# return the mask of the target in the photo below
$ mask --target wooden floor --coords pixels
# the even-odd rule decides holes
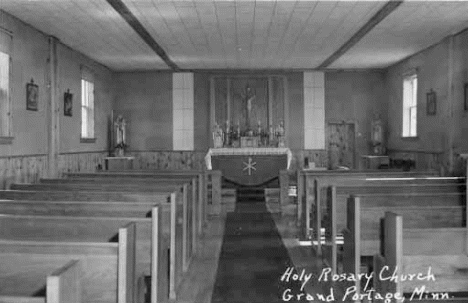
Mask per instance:
[[[201,244],[199,257],[193,260],[188,274],[184,280],[181,292],[177,302],[190,303],[211,303],[213,291],[223,239],[225,223],[225,217],[213,217],[210,220]],[[275,222],[292,261],[296,270],[300,271],[304,269],[306,273],[318,273],[321,269],[321,263],[313,254],[312,250],[303,247],[299,247],[297,239],[297,230],[292,219],[284,218],[279,219],[277,218]],[[308,293],[322,292],[312,279],[306,285],[304,290]],[[278,273],[279,280],[284,273]]]

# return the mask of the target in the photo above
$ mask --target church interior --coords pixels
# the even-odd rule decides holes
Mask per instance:
[[[468,2],[462,1],[149,0],[0,0],[0,302],[103,303],[341,302],[468,302],[468,240],[466,199],[468,107]]]

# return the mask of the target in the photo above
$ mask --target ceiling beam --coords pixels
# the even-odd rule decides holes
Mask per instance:
[[[121,0],[106,0],[125,20],[145,42],[173,71],[180,71],[180,68],[172,61],[164,50],[154,39],[150,34],[135,16]]]
[[[370,31],[384,19],[399,7],[404,1],[395,1],[391,0],[386,3],[369,21],[365,24],[345,43],[335,52],[329,57],[321,64],[316,69],[324,69],[326,68],[341,57],[344,54],[355,45]]]

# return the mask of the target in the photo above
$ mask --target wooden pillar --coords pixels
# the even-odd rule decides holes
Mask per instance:
[[[282,215],[285,207],[289,204],[289,174],[288,170],[281,170],[280,173],[279,177],[280,189],[280,209]]]
[[[227,79],[227,88],[226,105],[226,119],[228,122],[229,120],[232,128],[231,117],[231,80],[228,76]]]
[[[184,273],[187,272],[189,263],[188,259],[189,259],[188,253],[189,245],[189,239],[190,237],[188,229],[188,222],[189,220],[188,215],[188,211],[189,197],[191,197],[191,186],[189,187],[187,183],[183,185],[183,210],[182,243],[182,270]]]
[[[316,208],[315,215],[315,227],[316,231],[317,247],[317,255],[321,255],[322,253],[321,233],[322,227],[321,223],[322,217],[321,210],[321,190],[320,185],[317,179],[315,179],[314,182],[314,190],[315,210]],[[311,207],[310,206],[308,209],[308,215],[311,211]],[[310,220],[307,221],[310,222]]]
[[[285,138],[285,146],[289,148],[289,139],[291,132],[290,133],[289,122],[289,100],[288,85],[288,81],[287,77],[283,77],[283,81],[284,99],[283,97],[284,103],[284,118]]]
[[[273,107],[272,109],[273,101],[273,80],[271,76],[269,76],[268,79],[268,109],[267,107],[268,115],[268,119],[266,129],[269,130],[270,125],[274,126],[273,119],[273,112],[272,114]]]
[[[191,244],[191,259],[195,253],[196,255],[197,247],[197,238],[198,234],[197,227],[198,229],[197,220],[198,215],[197,214],[199,200],[198,202],[198,185],[197,178],[192,178],[192,190],[191,211],[191,237],[192,235]]]
[[[216,123],[216,119],[215,114],[216,116],[215,105],[215,79],[216,78],[212,77],[210,79],[210,129],[210,133],[212,132]],[[214,143],[213,136],[210,136],[211,147],[214,147]]]
[[[304,192],[304,187],[303,185],[304,179],[301,173],[301,170],[297,169],[296,173],[297,195],[297,226],[301,226],[302,222],[302,209],[304,201],[303,200],[304,195],[303,190]]]
[[[454,36],[449,36],[448,57],[448,93],[447,100],[449,108],[448,131],[448,137],[446,150],[448,151],[448,170],[450,175],[454,170],[454,151],[453,147],[454,143],[454,115],[453,111],[454,105],[454,70]]]
[[[211,194],[212,200],[212,209],[211,213],[217,216],[221,214],[221,199],[222,195],[221,190],[221,171],[215,170],[211,172],[211,180],[212,186],[211,190],[212,190]]]
[[[465,179],[465,185],[468,185],[468,157],[468,153],[458,155],[465,161],[466,169],[465,176],[467,179]],[[466,243],[465,253],[468,255],[468,225],[466,225],[467,232],[466,235],[467,235],[466,238],[465,244]],[[465,205],[468,200],[468,186],[466,186],[465,193]],[[466,208],[465,211],[465,216],[467,216],[468,216],[468,208]]]
[[[47,84],[48,90],[47,119],[48,137],[48,151],[47,155],[48,167],[48,177],[53,178],[58,177],[58,160],[60,144],[60,139],[59,120],[60,114],[59,110],[60,94],[58,84],[58,53],[57,49],[59,41],[56,37],[50,36],[48,40],[49,42],[49,55],[48,62],[49,64]]]

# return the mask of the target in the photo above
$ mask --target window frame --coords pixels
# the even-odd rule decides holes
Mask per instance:
[[[13,77],[12,76],[12,54],[13,34],[9,31],[0,27],[0,52],[7,56],[7,66],[8,70],[7,77],[7,85],[6,89],[7,93],[6,102],[6,107],[1,106],[2,110],[0,121],[0,145],[12,144],[14,139],[13,134],[12,112],[13,108],[12,103],[12,85],[11,81]],[[1,103],[5,100],[0,100]],[[6,110],[2,109],[6,108]]]
[[[417,72],[412,72],[404,75],[403,77],[402,86],[403,90],[402,95],[402,126],[401,137],[404,139],[417,139],[418,137],[417,124],[418,116],[418,76]],[[409,93],[406,88],[409,83],[411,90]],[[409,104],[409,100],[407,100],[409,94],[411,94],[411,103]],[[414,116],[414,122],[412,121]],[[416,86],[416,88],[413,87]]]
[[[95,132],[95,82],[82,76],[81,81],[81,94],[80,111],[81,115],[80,124],[80,143],[93,143],[96,141]],[[86,122],[84,119],[84,112],[86,112]],[[83,128],[86,123],[86,134]],[[91,83],[91,89],[89,86]]]

